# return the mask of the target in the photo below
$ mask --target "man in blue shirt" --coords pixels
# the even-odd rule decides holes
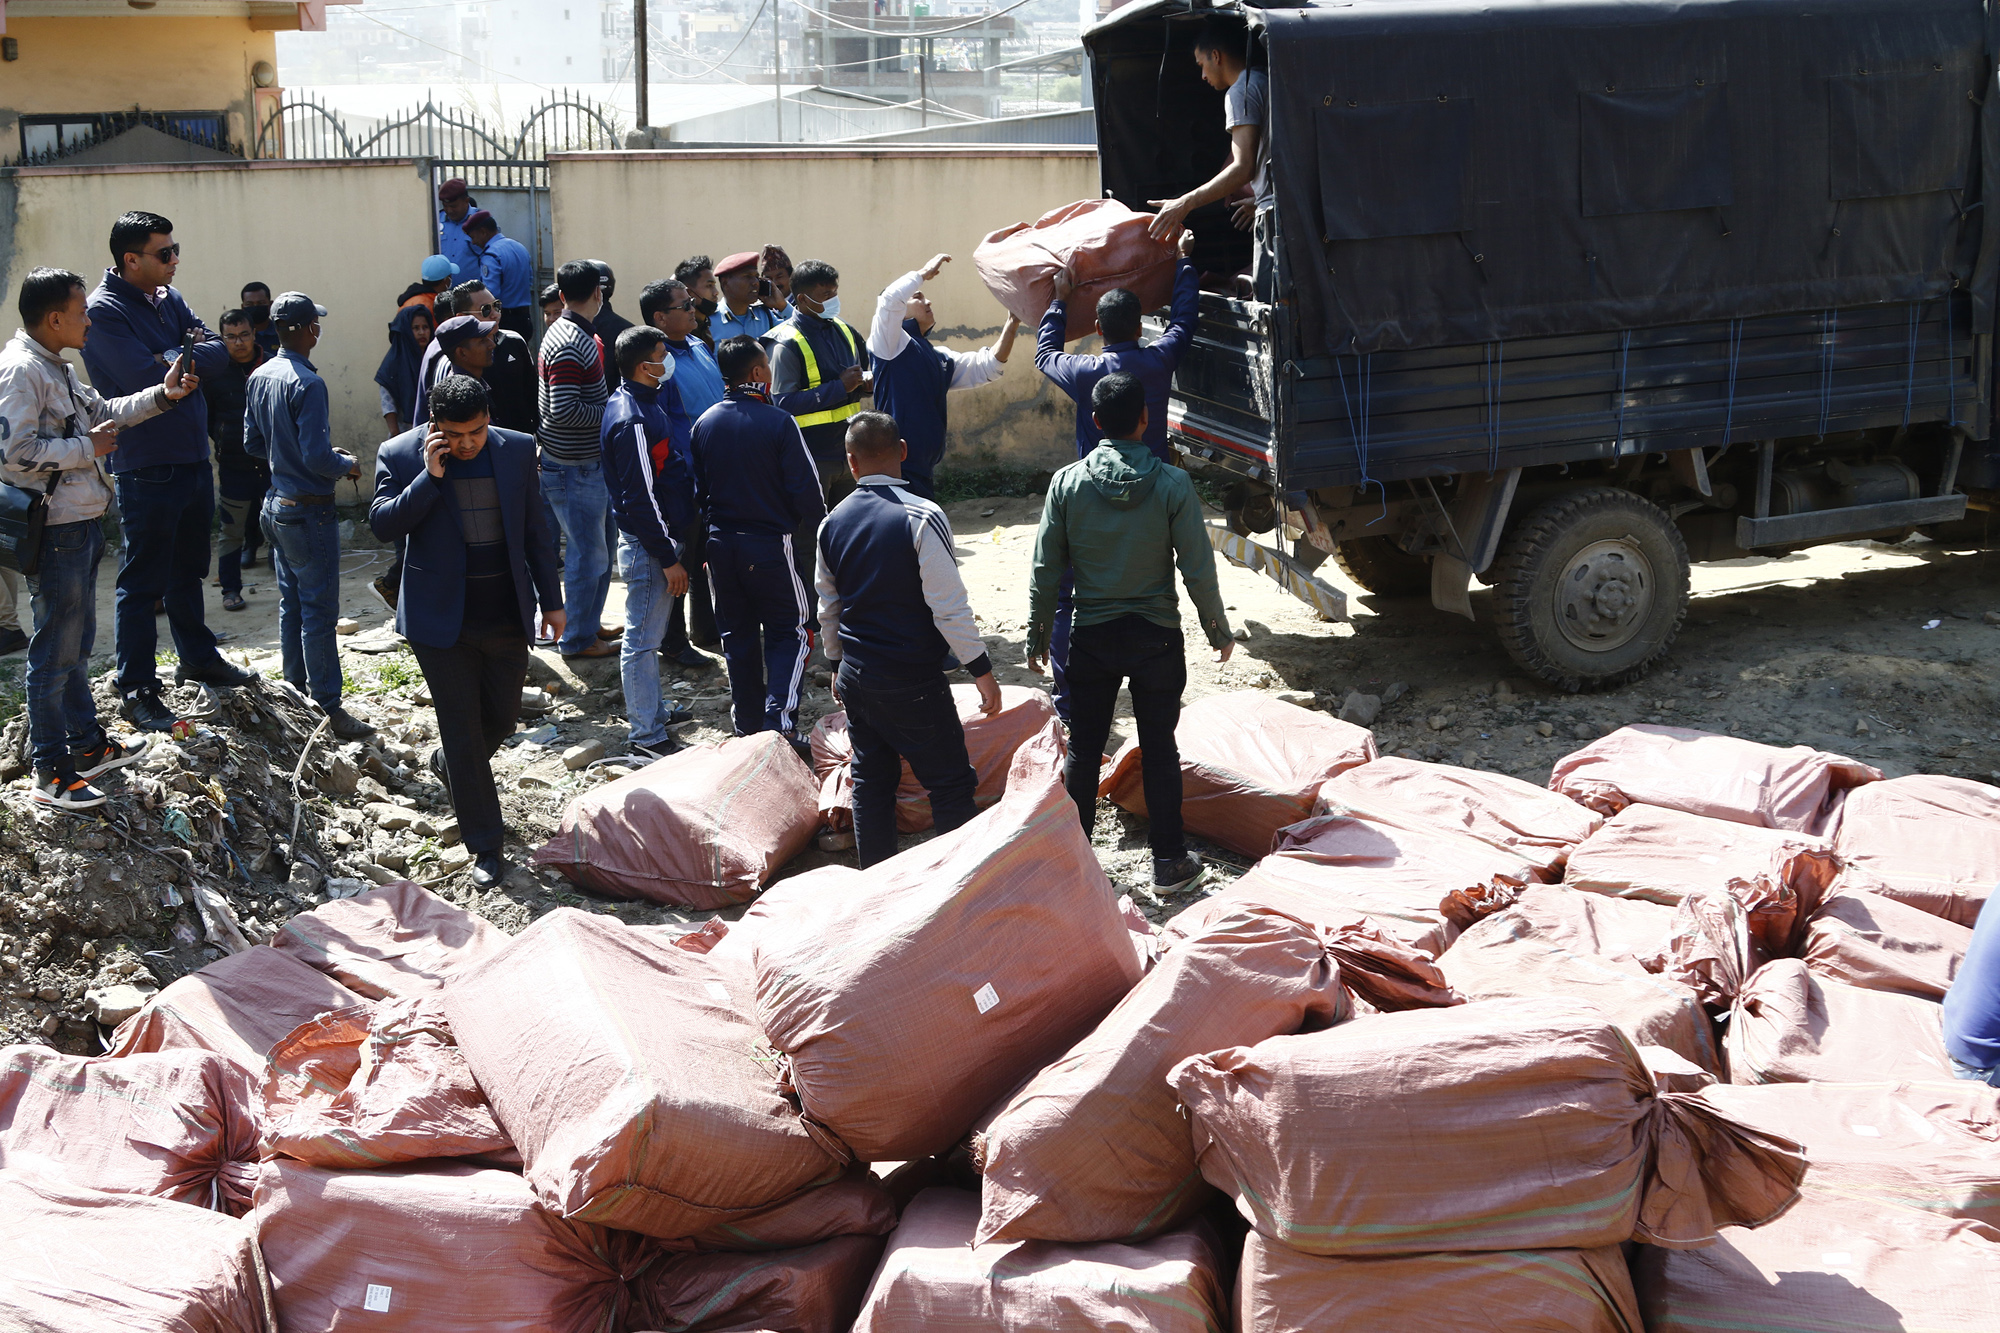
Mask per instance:
[[[2000,891],[1989,897],[1979,913],[1967,951],[1943,1003],[1943,1042],[1958,1077],[2000,1087]]]
[[[272,478],[263,513],[263,525],[272,549],[280,594],[280,631],[284,679],[322,705],[336,737],[351,739],[371,734],[375,728],[342,708],[342,675],[335,632],[339,613],[340,546],[333,488],[341,478],[359,476],[358,460],[332,445],[326,384],[308,358],[319,339],[319,319],[328,313],[303,293],[285,292],[273,302],[273,321],[279,332],[281,352],[250,375],[246,395],[244,446],[247,453],[270,461]]]
[[[722,374],[707,346],[696,336],[700,313],[691,292],[677,279],[665,279],[648,285],[642,292],[640,307],[643,324],[663,332],[674,367],[672,378],[687,418],[692,423],[725,396]],[[704,671],[713,668],[713,659],[699,649],[719,647],[708,580],[703,572],[705,534],[697,523],[681,555],[690,579],[687,596],[675,598],[659,652],[689,670]]]
[[[461,226],[474,250],[478,273],[485,287],[499,301],[501,326],[533,342],[534,268],[532,256],[525,246],[501,232],[497,222],[487,210],[479,209],[469,213]]]
[[[759,252],[749,251],[727,256],[714,267],[714,278],[720,289],[721,303],[709,319],[709,332],[717,345],[733,336],[745,335],[763,339],[787,317],[761,298],[772,290],[758,272]]]
[[[478,271],[476,254],[472,242],[463,229],[464,221],[477,206],[463,178],[451,178],[438,187],[438,252],[456,266],[455,272],[470,274]]]
[[[1072,287],[1066,270],[1057,272],[1055,296],[1038,330],[1036,367],[1077,404],[1075,435],[1078,459],[1087,458],[1102,437],[1092,418],[1092,393],[1098,382],[1114,372],[1134,375],[1144,387],[1147,413],[1144,443],[1160,463],[1174,463],[1167,441],[1168,401],[1173,374],[1191,342],[1198,312],[1200,276],[1192,262],[1193,232],[1182,231],[1168,331],[1150,345],[1140,344],[1142,310],[1135,294],[1116,287],[1099,298],[1096,315],[1104,346],[1099,354],[1070,354],[1062,351],[1067,319],[1066,302]],[[1066,724],[1070,719],[1067,667],[1072,611],[1073,579],[1066,573],[1060,587],[1050,649],[1054,702]]]
[[[124,540],[114,611],[117,677],[126,716],[141,729],[169,731],[176,717],[161,699],[156,662],[158,632],[154,609],[162,599],[179,660],[174,679],[226,686],[246,684],[252,674],[223,660],[204,617],[204,584],[208,573],[215,490],[207,430],[207,404],[199,388],[174,410],[124,429],[108,462],[114,475]],[[171,284],[181,255],[168,219],[146,211],[119,216],[110,233],[113,264],[86,302],[91,325],[81,353],[95,388],[109,399],[154,389],[190,334],[195,340],[192,369],[201,377],[220,376],[230,361],[222,341],[195,316]]]

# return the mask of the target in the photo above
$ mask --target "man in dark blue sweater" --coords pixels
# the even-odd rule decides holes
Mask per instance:
[[[179,661],[175,680],[237,687],[252,675],[222,659],[213,632],[205,625],[204,594],[214,510],[214,479],[209,463],[206,403],[199,389],[171,411],[122,431],[108,462],[115,479],[124,538],[114,609],[117,678],[127,716],[140,728],[168,731],[176,718],[161,699],[156,664],[158,634],[153,607],[163,598]],[[92,325],[81,353],[95,388],[106,397],[124,396],[155,387],[189,334],[194,335],[193,368],[200,377],[219,376],[230,363],[227,350],[170,285],[180,259],[169,219],[148,212],[129,212],[115,221],[109,241],[113,264],[86,303]]]
[[[909,449],[892,417],[867,411],[852,418],[846,434],[847,461],[858,485],[827,517],[819,529],[816,579],[825,654],[839,665],[835,693],[846,709],[853,750],[854,826],[858,862],[863,868],[896,855],[896,794],[904,760],[929,794],[936,830],[947,833],[974,817],[976,781],[945,670],[948,657],[962,664],[979,689],[983,713],[997,715],[1003,701],[955,563],[950,525],[940,507],[911,491],[900,473]]]
[[[676,363],[663,332],[651,326],[633,326],[619,334],[614,350],[623,381],[607,404],[600,438],[611,508],[620,533],[617,557],[625,588],[625,630],[621,642],[621,669],[632,750],[651,760],[682,749],[668,728],[692,715],[662,695],[660,653],[675,600],[686,594],[691,576],[682,555],[693,540],[697,519],[689,457],[691,429],[673,378]]]
[[[707,527],[707,567],[732,693],[734,730],[739,736],[775,729],[802,746],[796,737],[796,714],[813,637],[812,609],[794,545],[794,534],[807,524],[815,529],[825,514],[817,470],[794,418],[774,405],[768,388],[772,366],[757,339],[744,335],[725,340],[716,351],[727,388],[724,399],[707,410],[693,426],[691,449],[698,501]]]
[[[936,318],[921,286],[937,277],[952,256],[940,253],[921,269],[908,272],[885,289],[878,298],[868,339],[874,374],[874,408],[895,420],[910,452],[900,473],[910,490],[926,499],[934,499],[933,474],[946,449],[948,391],[979,386],[1001,377],[1019,329],[1019,319],[1010,313],[994,345],[971,353],[956,353],[929,343]]]

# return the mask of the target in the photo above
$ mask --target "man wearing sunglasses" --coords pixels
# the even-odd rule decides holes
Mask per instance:
[[[699,308],[689,288],[674,278],[650,283],[641,293],[640,310],[643,324],[657,329],[666,336],[666,348],[675,366],[672,378],[690,424],[725,396],[724,381],[712,353],[697,335]],[[681,555],[690,579],[687,594],[675,598],[660,649],[662,656],[697,672],[715,665],[699,648],[720,648],[708,581],[703,572],[705,533],[697,523]]]
[[[492,425],[532,434],[537,426],[538,382],[534,358],[527,341],[502,323],[503,307],[482,280],[472,279],[449,291],[449,317],[440,309],[441,323],[424,359],[420,383],[426,399],[429,387],[445,373],[463,373],[479,379],[489,388]],[[466,350],[455,356],[443,337],[446,322],[468,316],[484,325],[500,325],[491,330],[491,354],[484,364],[476,367],[468,362]],[[419,420],[427,415],[419,410]]]
[[[198,388],[172,410],[123,430],[107,462],[114,475],[124,537],[114,611],[117,676],[127,718],[143,729],[169,731],[176,717],[161,698],[156,662],[158,636],[154,607],[162,598],[178,658],[175,680],[233,687],[247,683],[252,674],[225,661],[205,620],[204,597],[215,503],[206,400]],[[95,388],[109,398],[153,388],[191,336],[193,369],[200,378],[221,375],[231,360],[220,337],[208,329],[171,285],[181,256],[168,218],[137,210],[120,216],[112,227],[109,247],[113,263],[86,303],[92,325],[81,353]]]

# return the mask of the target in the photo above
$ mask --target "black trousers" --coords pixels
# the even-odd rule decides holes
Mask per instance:
[[[688,543],[683,550],[683,565],[689,577],[689,593],[674,600],[661,648],[667,654],[676,655],[695,645],[714,647],[719,643],[711,593],[704,571],[705,539],[704,533]]]
[[[519,717],[529,651],[528,640],[518,626],[489,627],[467,626],[457,643],[446,649],[410,642],[436,709],[440,742],[464,846],[476,854],[500,849],[504,840],[504,821],[489,760],[514,731]]]
[[[709,533],[706,564],[732,695],[732,720],[736,735],[749,735],[769,730],[794,733],[813,629],[817,628],[813,600],[797,570],[791,536]]]
[[[1110,730],[1121,680],[1128,683],[1142,756],[1142,779],[1149,820],[1149,843],[1155,857],[1177,857],[1186,852],[1181,815],[1182,783],[1175,735],[1187,676],[1183,633],[1132,614],[1104,623],[1074,626],[1070,632],[1067,677],[1070,695],[1071,734],[1065,781],[1088,836],[1094,826],[1101,758]]]
[[[837,680],[853,746],[854,829],[858,864],[865,869],[897,853],[896,797],[905,760],[929,795],[935,829],[941,834],[962,826],[976,814],[977,775],[969,761],[963,730],[948,683],[942,673],[921,681],[872,680],[843,662]]]

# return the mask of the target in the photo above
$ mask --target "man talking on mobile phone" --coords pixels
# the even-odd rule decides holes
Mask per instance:
[[[561,573],[541,497],[533,436],[491,426],[487,388],[471,377],[450,374],[430,390],[430,421],[383,444],[378,453],[369,525],[381,541],[407,543],[396,613],[397,628],[410,643],[436,705],[440,745],[430,756],[430,767],[450,794],[466,848],[474,854],[472,882],[483,889],[501,883],[510,869],[502,851],[506,831],[490,764],[492,755],[517,726],[537,612],[549,632],[559,635],[565,624]]]

